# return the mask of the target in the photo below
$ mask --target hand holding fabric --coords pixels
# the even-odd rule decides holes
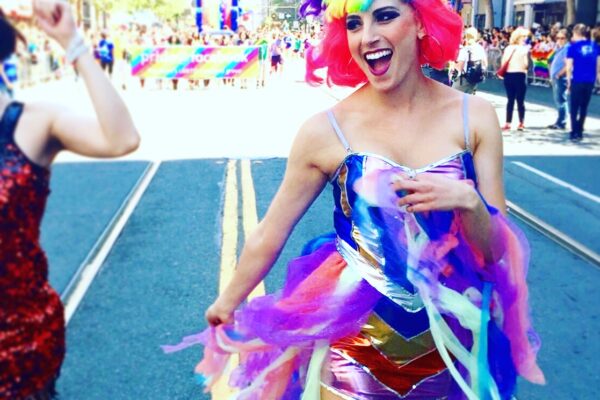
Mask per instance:
[[[398,200],[398,205],[401,207],[407,206],[407,212],[414,212],[464,210],[470,210],[474,208],[480,200],[475,189],[472,181],[468,180],[460,180],[450,179],[439,174],[429,173],[421,173],[411,180],[407,175],[399,174],[392,184],[392,188],[399,194],[406,194]]]
[[[217,326],[224,323],[233,323],[233,314],[235,307],[232,308],[227,306],[222,302],[217,299],[207,310],[205,314],[205,318],[210,326]]]

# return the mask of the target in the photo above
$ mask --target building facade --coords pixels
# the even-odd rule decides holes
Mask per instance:
[[[455,5],[461,14],[465,25],[471,25],[481,29],[486,28],[486,7],[488,1],[492,1],[493,9],[493,26],[499,27],[512,26],[521,26],[530,27],[535,24],[548,26],[558,22],[566,24],[567,10],[567,0],[455,0]],[[600,0],[575,0],[575,22],[581,22],[593,26],[600,23]]]

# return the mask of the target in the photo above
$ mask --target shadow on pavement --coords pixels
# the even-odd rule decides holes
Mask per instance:
[[[522,144],[540,145],[547,144],[556,144],[569,146],[575,149],[583,149],[600,151],[600,131],[596,130],[584,133],[584,139],[580,142],[571,142],[569,138],[569,132],[567,129],[563,130],[555,130],[544,127],[528,127],[522,132],[515,130],[502,132],[505,140],[510,140],[511,143]]]

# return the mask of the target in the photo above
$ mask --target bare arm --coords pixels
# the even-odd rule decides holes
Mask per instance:
[[[501,58],[501,65],[504,65],[508,60],[512,53],[515,51],[513,47],[511,45],[509,49],[509,47],[505,48]]]
[[[573,67],[573,59],[569,58],[566,58],[566,74],[567,84],[567,88],[570,88],[571,84],[572,75]]]
[[[291,151],[283,181],[264,218],[246,241],[232,279],[226,289],[206,312],[206,318],[211,325],[217,325],[223,322],[230,321],[232,313],[266,275],[272,267],[296,224],[315,199],[320,193],[327,182],[327,175],[316,165],[314,155],[319,151],[310,124],[305,124],[298,134]]]
[[[526,71],[527,69],[528,71],[529,65],[530,54],[529,50],[523,52],[523,63]]]
[[[503,180],[503,147],[501,131],[495,111],[489,103],[480,100],[472,102],[471,113],[475,130],[474,162],[478,177],[478,190],[489,204],[499,210],[502,214],[506,215],[506,204]],[[460,211],[460,215],[464,234],[470,243],[480,250],[486,260],[492,260],[492,242],[494,234],[489,213],[482,200],[477,196],[472,202],[470,207]]]
[[[125,155],[133,151],[138,147],[140,139],[130,114],[125,104],[90,53],[86,53],[77,60],[76,65],[85,83],[91,98],[97,118],[75,114],[65,110],[58,110],[54,115],[51,127],[51,135],[60,143],[62,148],[84,155],[94,157],[112,157]]]
[[[48,151],[54,153],[62,149],[67,149],[86,156],[103,157],[121,156],[135,150],[139,144],[139,136],[128,110],[123,101],[89,52],[77,58],[75,66],[83,77],[96,113],[96,118],[85,116],[78,116],[66,110],[56,107],[50,108],[49,125],[50,133]],[[35,1],[35,13],[39,26],[51,37],[66,49],[78,33],[77,32],[70,5],[62,0],[46,0],[42,2]],[[46,154],[47,158],[52,158],[53,154]]]

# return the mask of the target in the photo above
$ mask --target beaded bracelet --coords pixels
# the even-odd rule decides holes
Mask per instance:
[[[82,35],[78,31],[70,42],[66,50],[66,59],[69,64],[74,64],[80,56],[89,51],[89,47],[86,44]]]

